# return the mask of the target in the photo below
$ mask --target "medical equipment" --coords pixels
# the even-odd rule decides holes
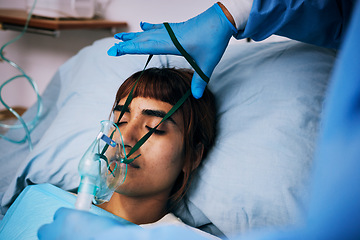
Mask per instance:
[[[51,18],[93,18],[95,14],[95,8],[96,0],[38,0],[38,3],[36,7],[33,12],[34,15]],[[29,10],[33,4],[35,0],[27,0],[27,9]]]
[[[1,47],[0,52],[0,57],[5,61],[18,70],[21,74],[11,78],[6,81],[0,85],[0,101],[5,107],[7,109],[19,120],[20,124],[16,124],[12,125],[0,123],[0,127],[2,127],[13,131],[19,129],[23,128],[25,132],[25,136],[21,140],[15,139],[6,135],[0,135],[0,137],[5,139],[8,141],[19,144],[23,143],[28,141],[30,151],[33,148],[31,139],[30,134],[37,124],[41,115],[43,106],[41,97],[38,90],[36,83],[27,75],[23,69],[14,62],[6,58],[3,53],[4,48],[14,42],[18,40],[24,35],[27,30],[30,19],[31,19],[32,13],[35,7],[37,0],[35,0],[29,12],[23,31],[15,38],[6,43]],[[15,110],[5,103],[1,96],[2,91],[4,86],[10,83],[14,80],[22,77],[26,78],[30,84],[36,95],[37,99],[37,112],[34,118],[30,122],[26,123],[23,119]]]
[[[87,150],[80,161],[78,168],[79,173],[81,177],[78,193],[78,197],[75,206],[77,209],[84,210],[89,210],[92,202],[99,204],[109,201],[114,191],[125,181],[127,169],[127,164],[130,163],[138,157],[128,160],[127,158],[141,146],[151,134],[150,130],[146,139],[142,138],[132,149],[130,153],[127,156],[125,149],[120,130],[116,124],[109,120],[103,120],[101,123],[101,128],[100,132],[94,141]],[[116,120],[112,114],[110,118],[114,120],[118,123],[125,112],[132,99],[132,93],[138,81],[142,74],[140,74],[127,98],[123,109]],[[150,55],[144,67],[143,72],[152,58],[152,55]],[[121,152],[121,145],[123,149]]]
[[[78,196],[75,205],[76,209],[86,210],[90,209],[91,202],[98,204],[109,201],[114,191],[125,181],[127,170],[127,164],[123,163],[126,158],[125,150],[121,134],[119,129],[112,121],[104,120],[101,123],[101,129],[95,140],[92,143],[83,156],[79,163],[78,170],[81,177],[80,183],[78,191]]]

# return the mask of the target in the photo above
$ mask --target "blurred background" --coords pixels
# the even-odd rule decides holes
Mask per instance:
[[[4,48],[4,56],[17,64],[37,83],[40,93],[42,93],[58,68],[67,60],[81,49],[99,39],[107,37],[112,37],[115,32],[126,31],[140,31],[139,22],[144,21],[159,23],[166,21],[183,21],[200,13],[212,5],[212,2],[207,0],[183,0],[179,1],[159,0],[134,0],[130,1],[118,0],[111,0],[109,1],[100,1],[103,7],[102,17],[110,20],[127,22],[128,27],[117,29],[83,29],[61,30],[57,37],[31,33],[27,33],[19,40],[11,44]],[[36,102],[36,96],[25,78],[18,78],[11,83],[5,86],[2,92],[2,97],[9,106],[22,106],[27,108]],[[12,9],[26,10],[28,2],[25,0],[0,0],[0,8],[3,12]],[[18,70],[10,66],[7,62],[0,61],[0,84],[19,74]],[[20,31],[6,30],[0,30],[0,45],[2,46],[6,43],[19,35]],[[5,108],[1,104],[0,110]]]
[[[47,3],[60,2],[69,6],[74,2],[83,3],[87,1],[93,2],[94,9],[92,9],[97,18],[127,23],[127,27],[113,28],[73,29],[66,29],[58,31],[56,36],[52,36],[34,33],[26,33],[17,41],[5,47],[3,53],[5,57],[19,65],[36,83],[41,94],[59,67],[67,60],[84,47],[90,45],[96,40],[107,37],[112,37],[116,32],[131,31],[141,31],[139,25],[141,21],[145,21],[153,23],[161,23],[165,21],[172,22],[184,21],[199,14],[216,2],[207,0],[183,0],[179,1],[163,0],[134,0],[130,1],[120,0],[37,0],[37,4],[34,12],[39,11],[37,9]],[[19,107],[28,108],[36,102],[36,96],[29,83],[25,78],[18,78],[5,86],[1,92],[1,96],[6,103],[12,107]],[[0,0],[0,13],[6,13],[10,11],[23,11],[26,17],[26,12],[30,10],[34,0]],[[19,71],[6,62],[0,60],[0,84],[19,74]],[[9,30],[0,25],[2,30],[0,30],[0,48],[9,41],[17,37],[21,31]],[[50,6],[49,9],[43,9],[42,14],[50,13]],[[238,41],[232,39],[238,43],[246,43],[246,40]],[[0,104],[0,110],[6,109]]]

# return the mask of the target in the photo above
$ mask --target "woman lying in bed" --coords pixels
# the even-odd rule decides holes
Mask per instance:
[[[101,204],[97,206],[113,214],[131,222],[146,227],[160,223],[187,226],[170,212],[176,208],[179,201],[184,195],[189,186],[192,175],[208,152],[214,143],[215,133],[215,107],[213,94],[206,90],[204,95],[199,101],[190,96],[167,120],[160,124],[153,134],[138,150],[134,152],[134,156],[141,155],[128,165],[127,175],[124,183],[118,187],[109,202]],[[190,88],[191,81],[193,72],[187,69],[161,68],[151,68],[144,71],[133,92],[133,99],[119,122],[118,120],[120,112],[134,84],[141,72],[136,73],[127,79],[118,90],[113,108],[112,114],[122,134],[125,150],[127,154],[141,138],[159,123],[163,117],[173,106]],[[48,223],[53,217],[54,203],[60,205],[52,198],[61,199],[65,196],[61,191],[52,192],[44,195],[43,191],[35,191],[36,198],[33,194],[27,194],[30,190],[20,197],[16,207],[8,211],[9,216],[5,215],[6,220],[4,225],[0,225],[0,238],[11,238],[15,236],[22,238],[32,238],[43,224]],[[64,234],[63,228],[68,229],[74,239],[76,234],[81,234],[75,223],[79,219],[70,217],[62,222],[67,225],[58,230],[50,229],[50,237]],[[100,224],[96,220],[91,222],[91,233],[87,231],[86,234],[95,234],[104,230],[104,225]],[[28,216],[26,221],[17,229],[19,217],[23,218]],[[194,228],[190,228],[205,235],[210,238],[216,237]],[[114,223],[114,218],[101,212],[100,215],[108,216],[107,221]],[[61,218],[58,212],[54,215],[57,220]],[[50,225],[41,228],[46,232]],[[63,202],[68,202],[60,200],[61,206],[65,206]],[[39,211],[43,219],[38,219]],[[33,204],[42,204],[40,208]],[[20,209],[26,210],[25,215]],[[51,212],[51,216],[48,216],[47,212]],[[37,215],[36,219],[29,219]],[[115,221],[118,225],[122,221]],[[2,233],[2,226],[6,228]],[[62,240],[67,236],[60,236]],[[34,207],[28,207],[27,203]]]
[[[215,135],[215,107],[213,96],[207,89],[203,98],[197,100],[190,96],[179,109],[160,125],[146,142],[135,152],[133,156],[141,155],[128,165],[126,180],[115,192],[109,202],[103,203],[99,207],[136,224],[143,225],[160,222],[167,223],[179,223],[179,219],[174,216],[171,211],[183,196],[189,186],[192,175],[213,144]],[[155,127],[172,107],[186,92],[190,87],[193,72],[188,69],[160,68],[151,68],[144,71],[133,92],[133,99],[121,119],[117,124],[122,134],[126,153],[151,129]],[[130,91],[141,72],[137,72],[127,79],[118,90],[113,110],[114,122],[118,119]]]

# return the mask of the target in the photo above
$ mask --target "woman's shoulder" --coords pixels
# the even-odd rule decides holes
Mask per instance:
[[[190,229],[200,234],[209,239],[221,239],[217,237],[201,230],[190,226],[184,223],[181,219],[177,217],[172,213],[169,213],[164,216],[164,217],[157,221],[153,223],[146,224],[140,225],[141,227],[146,228],[157,226],[164,224],[177,225],[185,227]]]
[[[140,225],[140,226],[145,228],[150,227],[156,226],[160,224],[175,224],[184,225],[188,226],[184,223],[183,223],[181,219],[176,217],[173,213],[169,213],[167,214],[159,220],[153,223],[144,224]]]

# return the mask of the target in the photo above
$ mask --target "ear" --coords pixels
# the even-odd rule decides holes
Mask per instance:
[[[196,147],[195,157],[193,166],[191,170],[192,171],[193,171],[198,168],[198,167],[200,164],[202,160],[204,149],[204,145],[202,143],[198,143],[198,145]],[[183,170],[185,173],[186,169],[185,165],[184,164]]]

